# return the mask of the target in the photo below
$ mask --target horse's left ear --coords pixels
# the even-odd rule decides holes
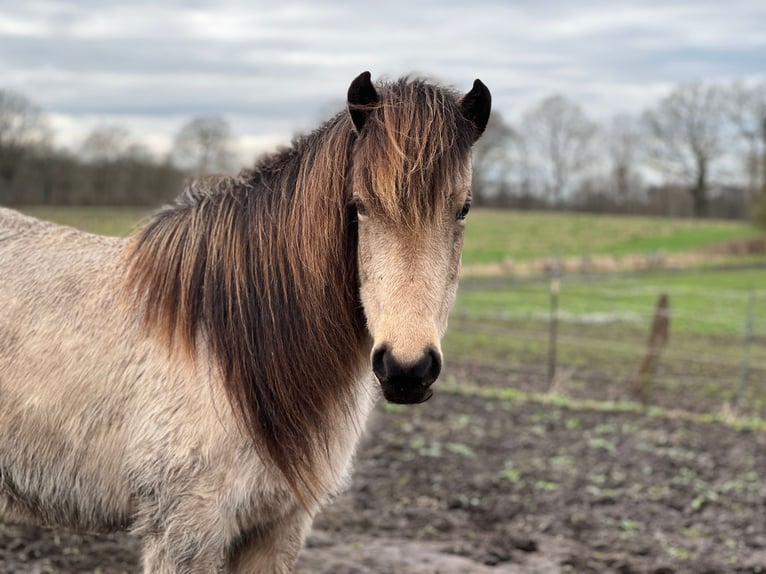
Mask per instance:
[[[358,133],[361,131],[369,116],[371,111],[370,107],[379,102],[379,97],[371,81],[371,75],[369,71],[365,71],[353,80],[348,90],[348,108],[351,118]]]
[[[478,79],[476,79],[471,90],[460,100],[460,108],[463,116],[471,122],[477,129],[476,140],[485,130],[489,119],[491,108],[491,95],[485,84]]]

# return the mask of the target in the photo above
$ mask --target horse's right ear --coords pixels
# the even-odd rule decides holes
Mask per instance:
[[[478,79],[476,79],[471,90],[460,99],[460,107],[462,115],[472,123],[477,130],[476,139],[478,139],[485,130],[489,119],[491,108],[491,95],[485,84]]]
[[[353,80],[348,90],[348,110],[357,132],[360,133],[370,114],[373,106],[379,102],[379,97],[371,81],[371,75],[369,71],[365,71]]]

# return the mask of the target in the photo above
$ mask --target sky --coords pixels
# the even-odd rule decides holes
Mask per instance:
[[[478,77],[492,90],[494,108],[512,121],[544,96],[559,92],[578,102],[596,120],[619,112],[640,113],[679,83],[696,80],[766,79],[766,0],[690,1],[500,0],[388,0],[374,3],[327,0],[321,2],[177,0],[121,2],[89,0],[70,1],[0,0],[0,88],[21,92],[49,113],[59,145],[76,148],[92,127],[119,124],[159,154],[170,149],[175,131],[193,116],[216,115],[229,120],[245,158],[289,140],[292,133],[309,129],[342,108],[351,79],[368,69],[376,80],[416,73],[466,91]]]

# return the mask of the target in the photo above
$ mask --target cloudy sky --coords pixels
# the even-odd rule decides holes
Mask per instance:
[[[327,0],[321,2],[180,0],[113,2],[109,0],[49,1],[0,0],[0,87],[21,91],[51,114],[60,145],[76,146],[88,130],[98,124],[119,124],[160,152],[168,148],[179,125],[195,115],[221,115],[229,121],[248,155],[288,139],[293,131],[306,129],[341,108],[349,82],[361,71],[370,70],[376,78],[418,73],[467,90],[476,76],[482,79],[492,91],[496,108],[511,120],[540,98],[557,91],[577,100],[593,117],[602,118],[619,111],[638,112],[678,83],[702,79],[756,78],[766,73],[766,4],[765,0],[689,1],[657,0],[613,1],[387,0],[373,3]]]

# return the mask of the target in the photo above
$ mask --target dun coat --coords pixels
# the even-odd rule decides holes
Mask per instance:
[[[389,401],[415,403],[428,399],[441,365],[440,341],[455,293],[465,215],[470,205],[470,147],[487,126],[490,94],[479,80],[465,97],[416,78],[374,85],[364,72],[349,87],[347,110],[235,177],[208,177],[191,182],[174,204],[159,211],[130,238],[104,238],[37,220],[0,208],[0,520],[105,531],[127,528],[144,539],[144,572],[290,572],[315,511],[347,481],[353,451],[380,390]]]

